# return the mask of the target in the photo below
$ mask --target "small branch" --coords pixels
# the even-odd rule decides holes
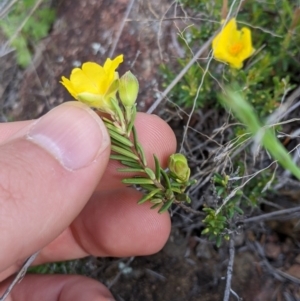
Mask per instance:
[[[110,59],[113,55],[115,51],[117,44],[119,41],[121,35],[123,31],[125,24],[130,13],[132,8],[135,1],[136,0],[131,0],[131,1],[127,7],[127,9],[124,17],[117,33],[117,35],[114,41],[111,49],[109,53],[109,54]]]
[[[190,207],[187,206],[181,202],[177,201],[174,201],[174,205],[175,204],[184,210],[189,213],[191,213],[198,216],[204,216],[205,214],[203,212],[195,210]]]
[[[251,217],[246,219],[242,221],[243,223],[258,222],[264,221],[267,220],[279,218],[281,216],[295,213],[300,212],[300,206],[296,207],[280,210],[274,212],[268,213],[258,216]],[[290,219],[290,216],[289,217]]]
[[[122,274],[125,268],[128,268],[132,262],[135,258],[133,255],[132,257],[130,257],[124,266],[115,277],[111,282],[107,285],[110,290],[112,286],[117,283],[118,280]]]
[[[227,268],[226,285],[223,301],[229,301],[231,290],[231,284],[233,269],[234,260],[235,256],[235,249],[233,236],[231,236],[229,243],[229,260]]]
[[[200,56],[202,56],[204,52],[208,49],[212,41],[216,34],[215,34],[202,46],[191,60],[181,71],[176,77],[170,84],[163,92],[159,98],[155,101],[147,111],[148,114],[151,114],[174,87],[181,79],[189,69],[197,60]]]
[[[256,241],[253,246],[254,246],[253,249],[256,250],[259,255],[262,259],[262,265],[265,266],[269,273],[273,275],[276,279],[283,282],[286,280],[288,280],[297,284],[298,285],[300,285],[300,281],[299,278],[293,276],[279,269],[273,267],[270,262],[266,258],[264,250],[260,243]]]
[[[16,284],[20,282],[26,274],[27,270],[35,259],[39,253],[39,251],[35,253],[28,258],[26,260],[18,273],[12,282],[1,297],[0,296],[0,301],[4,301],[8,296]]]
[[[0,13],[0,17],[1,19],[5,17],[8,13],[11,8],[18,0],[13,0],[5,7],[4,7]]]

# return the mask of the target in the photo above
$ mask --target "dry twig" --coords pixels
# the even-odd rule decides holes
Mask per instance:
[[[225,289],[223,301],[229,301],[231,290],[231,283],[233,271],[233,267],[235,255],[235,249],[233,236],[231,236],[229,243],[229,260],[227,268],[226,283],[226,287]]]
[[[9,286],[4,293],[0,298],[0,301],[4,301],[8,296],[16,284],[20,282],[26,274],[27,270],[35,259],[39,253],[39,251],[35,253],[28,258],[26,260],[18,273],[15,277],[11,284]]]

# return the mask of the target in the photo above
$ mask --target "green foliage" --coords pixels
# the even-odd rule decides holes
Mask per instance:
[[[189,179],[190,175],[190,170],[186,158],[181,154],[174,154],[170,156],[169,168],[166,172],[161,166],[158,159],[154,154],[155,170],[148,167],[146,156],[144,152],[143,147],[139,142],[135,128],[133,124],[136,116],[136,107],[134,103],[132,106],[125,106],[121,101],[111,100],[114,107],[114,112],[109,113],[112,120],[102,117],[110,135],[112,144],[111,148],[112,152],[111,159],[119,161],[124,167],[117,170],[121,172],[132,173],[138,173],[138,175],[123,179],[122,182],[128,185],[134,185],[140,187],[145,193],[138,203],[141,204],[149,201],[152,205],[151,209],[159,208],[158,212],[162,213],[168,210],[173,203],[179,204],[185,202],[190,203],[190,199],[185,192],[187,188],[195,182]]]
[[[254,106],[260,118],[264,118],[274,111],[278,106],[286,93],[295,87],[298,82],[300,62],[300,44],[299,23],[300,15],[299,10],[292,1],[283,0],[268,2],[246,1],[242,9],[236,17],[240,28],[245,26],[251,29],[253,45],[257,52],[244,64],[244,68],[240,70],[233,70],[224,64],[213,60],[210,65],[209,72],[205,77],[196,104],[196,109],[211,104],[216,105],[216,95],[221,92],[220,86],[237,80],[244,92],[247,100]],[[180,32],[178,40],[185,53],[185,57],[177,60],[177,67],[173,68],[162,66],[161,70],[164,80],[163,87],[167,86],[176,76],[179,70],[188,63],[193,55],[214,33],[220,26],[222,1],[191,0],[179,0],[186,10],[197,11],[201,18],[206,17],[201,22],[201,26],[192,25]],[[171,92],[169,99],[177,105],[184,108],[192,108],[197,90],[200,84],[205,66],[200,60],[193,65],[183,78]],[[230,6],[233,1],[229,1]]]
[[[206,207],[203,208],[203,212],[205,213],[205,217],[203,221],[205,227],[201,234],[204,235],[208,235],[209,240],[215,241],[218,248],[221,244],[223,239],[227,240],[230,238],[230,234],[235,228],[236,221],[243,219],[244,211],[248,208],[259,206],[260,201],[268,191],[268,184],[273,180],[273,176],[270,170],[264,170],[258,175],[250,180],[246,185],[242,187],[242,177],[234,174],[230,177],[229,175],[222,175],[215,173],[213,180],[214,195],[217,201],[214,208]],[[238,168],[238,175],[244,175],[244,164],[241,163],[241,168]],[[224,202],[233,191],[236,193],[225,203]]]
[[[233,197],[223,206],[221,211],[216,211],[220,204],[216,204],[216,208],[212,208],[204,207],[203,210],[205,212],[206,216],[203,222],[206,228],[200,233],[208,235],[209,240],[215,240],[218,247],[222,244],[222,238],[229,239],[230,225],[232,220],[238,215],[243,215],[244,213],[240,206],[241,198],[243,194],[242,190],[238,189]],[[227,175],[221,175],[216,173],[213,178],[213,184],[215,192],[215,197],[222,203],[230,193],[234,189],[238,187],[239,182],[229,181],[230,177]]]
[[[284,0],[276,1],[244,1],[236,15],[239,29],[246,27],[251,29],[253,46],[256,51],[244,64],[242,69],[234,69],[223,63],[213,59],[207,69],[208,59],[203,57],[199,58],[169,94],[170,101],[183,108],[189,109],[195,104],[196,109],[211,106],[218,108],[217,97],[221,94],[228,100],[227,105],[233,113],[246,126],[234,126],[233,135],[234,146],[243,144],[245,140],[259,134],[262,146],[266,148],[273,158],[279,162],[285,169],[289,170],[299,179],[299,171],[280,142],[276,139],[273,128],[263,128],[264,120],[284,101],[287,94],[295,88],[299,81],[300,54],[300,11],[295,2]],[[216,174],[213,179],[216,203],[203,209],[205,216],[203,222],[205,226],[203,233],[220,245],[223,238],[228,238],[235,228],[235,221],[242,218],[244,208],[258,205],[260,199],[264,197],[263,189],[273,181],[273,174],[271,170],[264,170],[248,181],[244,174],[244,163],[241,158],[237,155],[232,163],[236,168],[240,165],[238,181],[233,181],[233,177]],[[167,87],[175,78],[181,69],[187,65],[198,50],[221,26],[223,1],[189,0],[178,0],[183,6],[187,14],[199,19],[201,26],[194,24],[188,25],[178,33],[178,41],[185,54],[183,58],[178,58],[172,67],[161,66],[161,70],[164,81],[162,87]],[[232,8],[232,15],[235,15],[238,4],[229,0],[228,6]],[[233,83],[237,84],[233,92],[225,91],[224,87]],[[197,99],[195,99],[198,89],[200,93]],[[205,55],[211,55],[209,48]],[[242,181],[247,181],[245,186]],[[208,72],[204,73],[206,67]]]
[[[17,1],[6,17],[2,20],[0,20],[0,25],[1,29],[7,37],[11,44],[16,50],[18,64],[22,67],[25,67],[29,65],[33,52],[34,47],[39,40],[46,37],[55,18],[55,13],[53,9],[46,6],[48,0],[44,0],[42,5],[37,8],[29,18],[28,15],[38,0],[20,0],[22,1]],[[20,27],[26,18],[28,18],[24,26]]]

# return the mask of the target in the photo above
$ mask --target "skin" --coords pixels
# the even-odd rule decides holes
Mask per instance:
[[[78,258],[90,255],[122,257],[153,254],[163,247],[170,233],[170,218],[168,213],[161,214],[149,209],[150,204],[136,205],[142,194],[124,185],[119,180],[123,177],[116,171],[117,163],[109,161],[110,147],[109,143],[93,161],[82,169],[70,170],[42,147],[25,138],[36,121],[19,122],[0,124],[0,250],[0,292],[3,292],[12,280],[12,274],[18,270],[25,258],[37,251],[42,250],[34,264]],[[112,295],[103,285],[94,280],[76,275],[27,275],[14,289],[7,300],[20,301],[24,300],[39,301],[88,300],[92,301],[113,300]],[[168,156],[176,151],[176,141],[173,132],[165,122],[156,116],[139,113],[136,120],[136,126],[140,142],[144,146],[149,165],[153,166],[153,152],[157,155],[162,165],[166,167]],[[68,110],[66,121],[60,119],[63,129],[73,124],[89,135],[92,131],[89,118],[95,118],[95,114],[88,108],[75,102],[70,102],[51,112],[46,122],[51,122],[59,112]],[[86,151],[94,147],[93,143],[98,143],[97,139],[90,139],[82,144],[87,146]],[[71,136],[83,141],[86,137],[79,134]]]

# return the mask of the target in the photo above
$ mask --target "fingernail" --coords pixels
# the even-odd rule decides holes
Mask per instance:
[[[78,102],[67,102],[52,110],[44,116],[37,120],[30,129],[27,136],[28,139],[42,147],[61,163],[66,169],[75,170],[88,166],[92,162],[108,147],[110,140],[106,129],[102,121],[96,113],[86,106]]]

